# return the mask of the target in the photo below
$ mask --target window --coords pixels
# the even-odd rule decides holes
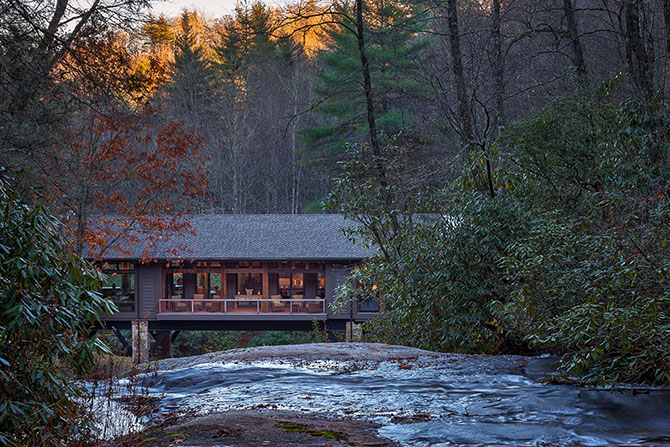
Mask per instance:
[[[194,295],[194,299],[213,298],[220,299],[222,297],[221,273],[213,273],[201,272],[197,274],[196,291]]]
[[[210,298],[221,299],[222,297],[222,290],[221,273],[210,273],[210,282],[209,286],[210,294]]]
[[[363,313],[364,312],[380,312],[380,307],[378,301],[372,298],[367,298],[359,300],[358,305],[358,311]]]
[[[289,298],[291,295],[291,274],[286,272],[281,272],[278,276],[278,286],[280,293],[283,298]]]
[[[292,297],[297,298],[297,297],[304,298],[305,291],[304,286],[304,275],[301,271],[300,273],[294,272],[292,275],[292,279],[291,283],[292,289]]]
[[[179,272],[174,272],[167,275],[168,282],[167,287],[169,297],[175,299],[184,298],[184,278],[183,273]]]
[[[251,268],[256,269],[260,269],[263,267],[261,262],[259,261],[240,261],[236,263],[226,263],[226,268],[235,269],[249,269]]]
[[[130,262],[104,262],[102,265],[102,271],[108,276],[102,286],[102,295],[106,298],[111,299],[118,308],[120,312],[135,312],[135,280],[134,263]]]
[[[290,272],[282,271],[277,276],[279,294],[281,294],[283,298],[304,298],[305,292],[304,274],[301,272]]]
[[[196,291],[194,295],[194,299],[202,299],[206,297],[206,293],[209,289],[209,273],[197,273]]]
[[[379,297],[379,291],[377,285],[375,284],[365,286],[357,282],[358,308],[358,312],[380,312]]]
[[[262,295],[262,273],[237,273],[238,285],[238,289],[237,291],[239,295]]]

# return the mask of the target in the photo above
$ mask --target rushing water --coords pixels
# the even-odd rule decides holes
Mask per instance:
[[[621,445],[670,446],[670,390],[652,390],[647,394],[581,389],[564,385],[545,385],[540,381],[545,367],[542,360],[513,357],[445,357],[376,363],[316,362],[299,366],[286,362],[202,364],[181,369],[157,372],[146,378],[151,393],[162,397],[161,406],[166,409],[195,409],[201,413],[240,409],[264,408],[323,413],[327,415],[357,417],[381,423],[380,434],[407,446],[587,446]]]

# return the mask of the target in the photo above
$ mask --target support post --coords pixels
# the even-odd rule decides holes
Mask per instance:
[[[355,342],[360,342],[361,340],[361,324],[359,323],[352,323],[352,341]]]
[[[134,320],[131,322],[132,336],[132,360],[134,365],[145,363],[149,360],[149,341],[148,322],[145,320]]]

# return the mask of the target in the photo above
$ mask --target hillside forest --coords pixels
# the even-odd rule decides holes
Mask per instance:
[[[148,0],[53,1],[10,0],[0,4],[0,151],[4,257],[2,270],[3,322],[0,326],[0,365],[10,364],[20,352],[40,351],[41,318],[55,319],[51,329],[73,335],[61,346],[60,363],[71,357],[84,367],[99,344],[88,339],[71,316],[92,319],[103,303],[91,293],[69,316],[53,317],[60,300],[47,306],[37,298],[68,286],[73,301],[100,278],[78,256],[99,256],[112,246],[122,247],[143,231],[155,237],[190,229],[179,217],[189,213],[342,213],[357,224],[347,232],[357,243],[378,247],[377,255],[354,270],[338,301],[344,307],[350,299],[380,299],[384,312],[364,329],[368,339],[443,351],[479,353],[553,353],[559,355],[563,380],[592,384],[641,383],[670,385],[670,173],[669,158],[670,116],[670,0],[297,0],[278,5],[241,0],[232,14],[210,17],[189,9],[174,17],[152,14]],[[107,231],[89,224],[94,217],[108,225]],[[35,235],[36,249],[21,245]],[[12,409],[15,422],[21,422],[21,409]]]

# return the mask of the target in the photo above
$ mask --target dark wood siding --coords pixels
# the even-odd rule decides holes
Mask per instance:
[[[137,267],[137,278],[138,302],[137,304],[139,317],[145,319],[155,319],[158,311],[158,304],[161,297],[162,290],[161,283],[162,279],[161,272],[161,266],[157,264],[144,265],[140,264]]]
[[[279,294],[278,282],[279,274],[277,273],[269,273],[268,276],[268,296],[277,295]]]
[[[340,313],[336,314],[331,311],[331,306],[335,298],[335,289],[342,284],[343,284],[347,276],[350,272],[351,268],[349,265],[337,264],[326,264],[326,301],[328,309],[328,316],[330,317],[349,318],[349,311],[344,311]]]
[[[227,299],[234,299],[238,291],[237,290],[237,274],[226,274],[226,281],[227,285],[226,296]]]
[[[304,273],[304,281],[305,299],[312,299],[316,298],[317,287],[318,277],[317,273]]]

